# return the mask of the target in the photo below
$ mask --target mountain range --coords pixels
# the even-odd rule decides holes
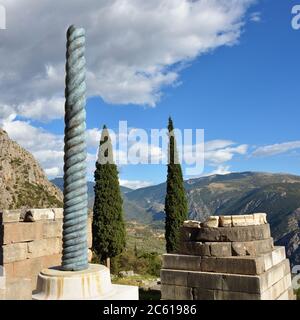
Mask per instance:
[[[295,175],[285,174],[279,174],[256,172],[244,172],[240,173],[233,173],[225,175],[215,175],[188,180],[184,182],[189,204],[189,219],[204,221],[210,215],[221,215],[244,214],[262,212],[267,213],[273,236],[276,244],[286,246],[287,253],[293,265],[300,262],[300,230],[299,226],[300,218],[300,177]],[[124,201],[124,209],[127,220],[136,221],[140,223],[149,224],[155,227],[163,227],[164,223],[164,202],[166,187],[166,183],[134,190],[125,187],[121,187]],[[93,183],[89,181],[89,203],[92,208],[93,202]],[[58,178],[53,181],[57,186],[62,187],[62,179]]]

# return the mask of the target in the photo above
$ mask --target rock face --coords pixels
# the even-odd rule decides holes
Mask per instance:
[[[200,228],[192,223],[185,223],[182,229],[181,248],[177,254],[163,254],[163,268],[161,272],[161,285],[162,299],[169,300],[294,300],[294,296],[292,286],[290,264],[286,256],[284,247],[274,247],[270,232],[270,227],[265,218],[264,213],[255,215],[231,216],[232,225],[224,227],[220,225],[208,226],[209,219],[202,224]],[[213,222],[221,219],[214,217]]]
[[[0,209],[32,208],[61,207],[63,198],[62,192],[47,179],[43,170],[31,154],[15,142],[11,140],[5,131],[0,128]]]

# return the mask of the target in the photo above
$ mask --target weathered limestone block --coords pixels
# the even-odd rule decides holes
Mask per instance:
[[[254,294],[242,292],[227,291],[219,290],[212,290],[206,289],[196,288],[193,290],[193,294],[194,300],[260,300],[260,295],[258,294]]]
[[[283,261],[286,257],[285,247],[281,246],[275,246],[273,251],[271,253],[272,266],[277,264]],[[266,262],[266,266],[267,268],[267,264]]]
[[[210,247],[209,244],[207,244],[200,242],[194,242],[188,241],[186,242],[181,242],[180,248],[178,253],[183,254],[189,255],[204,256],[209,256],[211,255],[210,251]]]
[[[261,224],[267,224],[267,214],[265,213],[256,213],[252,215],[254,216],[254,222],[256,225]]]
[[[241,242],[232,242],[232,255],[235,256],[245,256],[249,255],[254,256],[272,251],[274,247],[272,238],[268,238],[270,239]]]
[[[207,272],[226,273],[236,274],[253,275],[257,275],[261,274],[265,272],[264,263],[263,257],[231,257],[218,258],[210,257],[203,257],[201,261],[201,271]]]
[[[163,285],[162,284],[161,289],[162,294],[161,299],[166,300],[170,300],[168,299],[175,300],[193,300],[192,291],[194,289],[181,286],[167,285]]]
[[[188,255],[170,254],[164,254],[163,257],[163,263],[162,268],[165,269],[186,270],[196,271],[200,271],[201,269],[201,257],[199,256]]]
[[[279,298],[285,291],[290,289],[292,284],[291,282],[291,278],[290,274],[288,274],[276,283],[271,287],[266,290],[262,293],[261,298],[263,300],[275,300]]]
[[[229,242],[225,243],[227,242],[221,243],[223,242],[216,242],[214,243],[208,243],[210,248],[210,255],[214,257],[224,257],[231,256],[231,243]]]
[[[190,240],[195,239],[197,233],[199,229],[198,227],[193,228],[191,227],[181,227],[180,230],[180,243],[188,241],[192,241]]]
[[[254,219],[253,215],[235,215],[233,216],[232,217],[232,223],[233,227],[244,226],[250,226],[254,225]]]
[[[62,248],[62,246],[61,239],[57,238],[48,238],[50,239],[45,239],[33,241],[28,243],[28,250],[27,257],[30,258],[34,258],[38,257],[51,255],[56,254],[61,252]]]
[[[25,260],[27,257],[27,243],[16,243],[12,244],[4,245],[2,248],[3,252],[2,253],[2,257],[0,257],[0,259],[2,262],[4,264],[17,261]]]
[[[224,273],[240,274],[249,275],[259,275],[263,273],[281,262],[286,259],[285,252],[285,247],[276,247],[272,252],[259,255],[254,257],[252,256],[237,256],[220,258],[206,257],[202,257],[201,262],[201,271]],[[273,253],[275,252],[276,259],[272,260]]]
[[[19,223],[8,223],[3,225],[3,244],[17,243],[35,240],[42,238],[42,224],[37,222],[33,223],[27,223],[21,222]]]
[[[269,269],[268,271],[261,275],[261,292],[263,292],[269,289],[270,288],[286,276],[289,276],[291,282],[289,259],[285,259],[285,260]],[[281,293],[284,291],[280,292]]]
[[[201,223],[201,227],[208,228],[206,227],[211,228],[218,228],[219,224],[219,217],[217,216],[210,216],[205,222]]]
[[[63,208],[52,208],[52,210],[54,213],[54,219],[57,220],[59,219],[63,219]]]
[[[53,210],[51,209],[31,209],[27,211],[25,215],[24,221],[26,221],[28,216],[32,217],[33,218],[29,221],[47,220],[53,220],[55,219],[55,215]]]
[[[232,216],[219,216],[219,227],[232,227]]]
[[[189,228],[201,228],[201,223],[200,221],[190,220],[186,220],[188,221],[184,221],[183,226]]]
[[[198,288],[218,290],[231,291],[243,292],[252,293],[260,293],[260,281],[259,276],[236,275],[232,274],[200,272],[189,272],[188,277],[188,283],[187,287],[194,287]]]
[[[32,279],[22,278],[15,278],[8,280],[6,284],[5,295],[5,300],[30,300],[32,299],[31,280]]]
[[[18,210],[4,210],[1,212],[0,213],[0,223],[4,223],[19,222],[21,217],[21,210],[17,209]]]
[[[259,225],[239,227],[225,228],[208,228],[194,229],[190,228],[189,232],[190,236],[190,241],[198,241],[221,242],[233,242],[235,241],[240,242],[247,241],[262,240],[267,239],[271,237],[269,224],[265,224],[263,225]]]
[[[62,229],[63,223],[61,219],[59,220],[51,221],[47,221],[41,222],[42,224],[42,238],[53,238],[62,237]]]
[[[168,270],[162,269],[161,272],[160,277],[161,275],[161,281],[162,285],[170,285],[179,286],[188,287],[188,277],[189,273],[188,271]]]

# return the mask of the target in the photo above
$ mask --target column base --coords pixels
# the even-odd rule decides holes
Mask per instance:
[[[108,268],[102,265],[94,264],[90,264],[88,270],[78,271],[63,271],[58,267],[42,270],[38,277],[37,289],[31,298],[34,300],[138,300],[138,287],[131,286],[115,285],[111,284],[110,272]]]

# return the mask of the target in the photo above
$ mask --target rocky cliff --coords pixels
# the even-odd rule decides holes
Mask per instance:
[[[48,180],[44,172],[38,163],[31,154],[14,141],[12,141],[4,130],[0,129],[0,209],[32,208],[57,207],[61,207],[63,198],[62,192]]]

